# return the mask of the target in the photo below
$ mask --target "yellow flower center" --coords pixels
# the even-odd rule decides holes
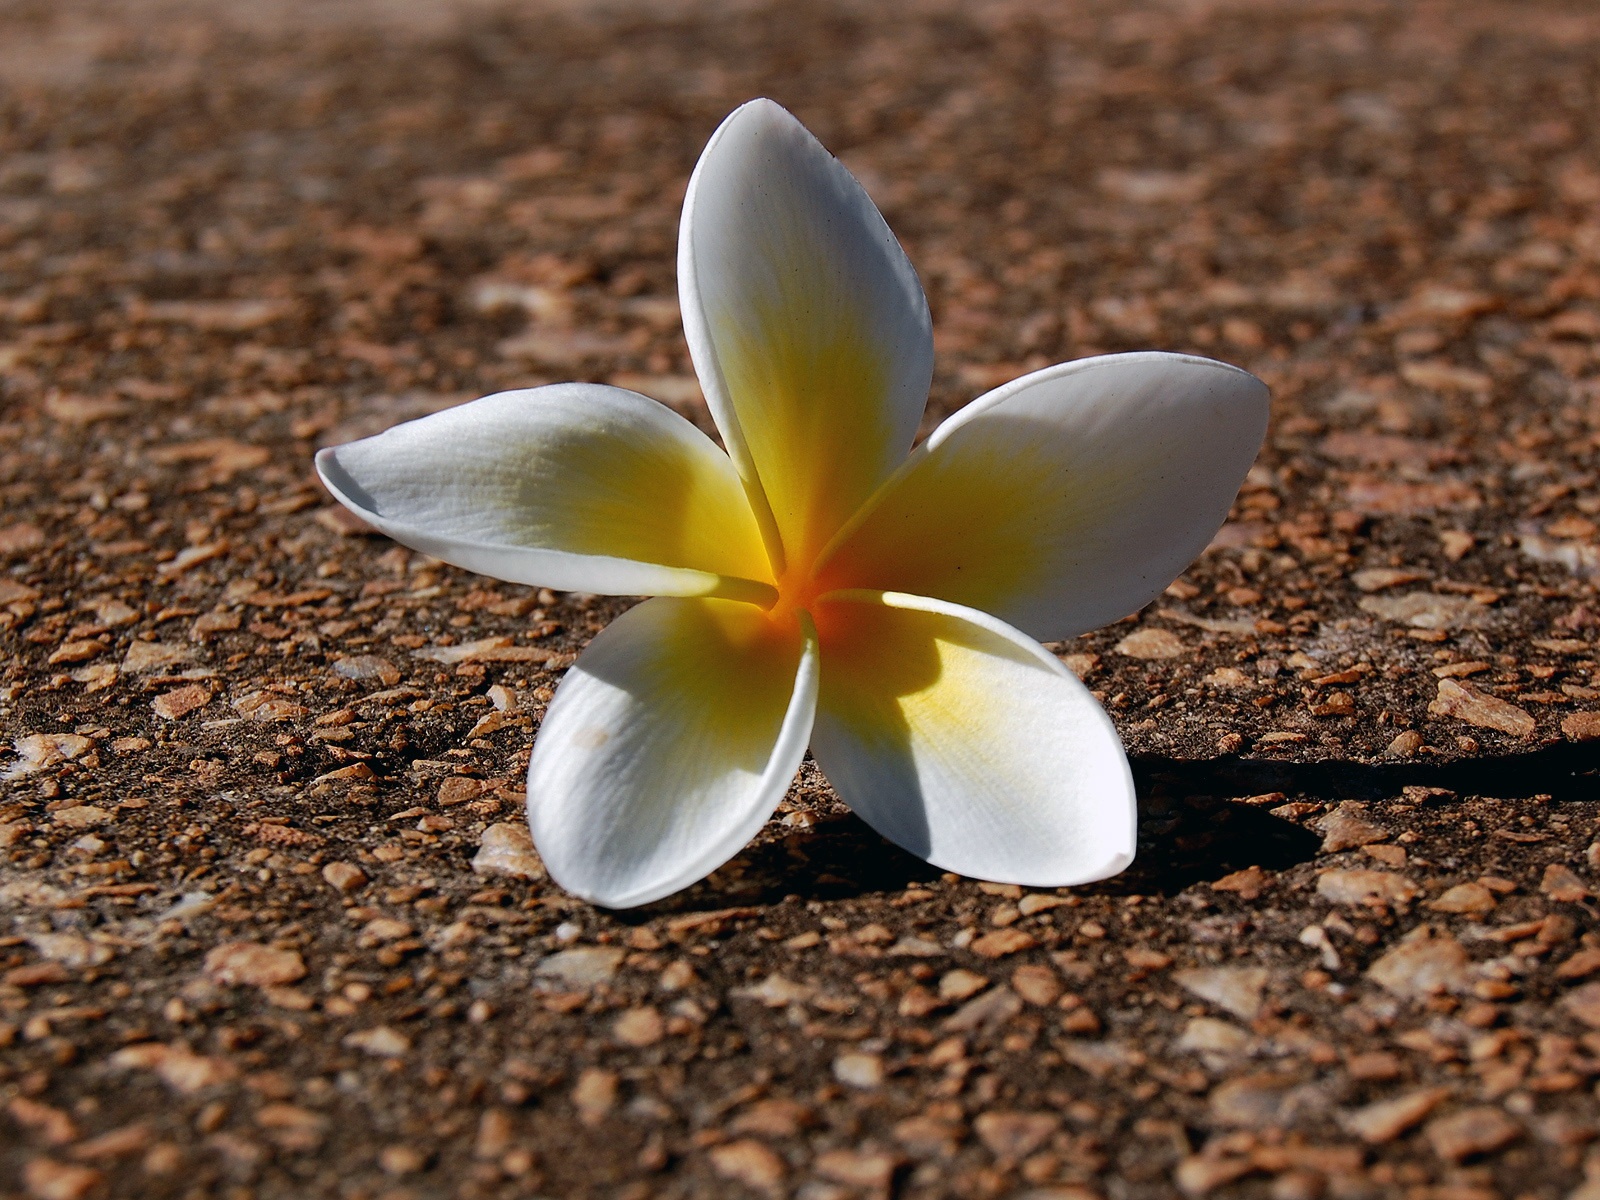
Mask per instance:
[[[800,613],[805,612],[814,617],[814,601],[825,590],[816,577],[812,563],[794,564],[775,582],[779,597],[766,612],[767,619],[777,627],[790,629],[798,626]]]

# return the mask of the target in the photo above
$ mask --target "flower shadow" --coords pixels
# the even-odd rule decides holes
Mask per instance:
[[[942,871],[891,842],[841,804],[827,798],[825,782],[809,761],[802,775],[801,791],[806,794],[812,782],[822,790],[822,812],[814,819],[780,834],[781,825],[769,825],[767,833],[705,882],[665,900],[629,913],[628,919],[647,920],[666,912],[687,912],[776,904],[786,899],[834,901],[888,895],[941,879]],[[1161,778],[1153,778],[1149,762],[1135,762],[1139,786],[1139,851],[1134,863],[1119,876],[1074,890],[1080,894],[1169,896],[1251,865],[1278,872],[1313,858],[1321,837],[1303,826],[1258,808],[1188,787],[1170,759],[1154,761]]]
[[[1401,796],[1408,786],[1448,790],[1429,796],[1429,803],[1451,803],[1452,795],[1549,796],[1555,802],[1592,799],[1600,782],[1600,744],[1559,745],[1526,753],[1445,763],[1290,762],[1228,756],[1198,761],[1134,754],[1132,760],[1139,799],[1139,851],[1135,862],[1120,876],[1074,890],[1080,894],[1137,894],[1168,897],[1252,865],[1279,872],[1314,859],[1322,837],[1304,825],[1233,798],[1282,791],[1284,799],[1377,801]],[[829,901],[888,894],[940,879],[941,871],[888,841],[834,799],[816,766],[808,760],[800,775],[799,794],[816,818],[786,830],[776,822],[753,844],[709,880],[670,899],[629,913],[629,920],[647,920],[666,911],[704,911],[741,905],[764,906],[790,897]]]

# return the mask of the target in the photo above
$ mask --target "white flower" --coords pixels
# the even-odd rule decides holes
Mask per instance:
[[[679,274],[683,319],[693,360],[727,453],[663,405],[616,387],[572,383],[494,395],[317,455],[323,481],[343,503],[399,542],[462,567],[510,581],[598,593],[652,595],[596,637],[567,674],[545,716],[528,771],[529,825],[552,876],[572,893],[615,908],[647,903],[699,880],[738,852],[776,809],[809,746],[841,798],[885,837],[939,867],[991,880],[1047,887],[1093,881],[1121,871],[1134,857],[1136,810],[1130,771],[1112,722],[1076,678],[1034,639],[1068,639],[1140,609],[1204,549],[1225,516],[1264,435],[1268,391],[1253,375],[1214,361],[1162,352],[1111,355],[1041,369],[971,402],[911,452],[932,374],[931,323],[912,265],[858,182],[783,108],[761,99],[737,109],[713,135],[691,179],[680,227]]]

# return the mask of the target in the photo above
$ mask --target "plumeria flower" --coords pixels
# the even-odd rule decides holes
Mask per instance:
[[[911,450],[930,384],[933,354],[929,308],[911,264],[861,185],[787,111],[767,100],[743,105],[717,129],[692,175],[682,214],[678,269],[683,322],[696,371],[727,452],[667,407],[627,389],[575,382],[493,395],[318,454],[320,476],[339,501],[399,542],[452,564],[511,582],[594,593],[650,596],[597,635],[565,676],[545,715],[529,765],[527,810],[534,840],[553,878],[572,893],[612,908],[644,904],[695,883],[736,854],[769,819],[809,749],[843,800],[884,837],[940,868],[988,880],[1047,887],[1094,881],[1122,871],[1134,857],[1136,808],[1130,769],[1112,722],[1077,678],[1039,641],[1071,638],[1139,610],[1203,550],[1223,520],[1264,436],[1268,390],[1249,373],[1203,358],[1163,353],[1114,354],[1040,369],[976,399]]]

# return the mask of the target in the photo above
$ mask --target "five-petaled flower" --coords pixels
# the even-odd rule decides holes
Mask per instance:
[[[321,478],[344,504],[404,545],[501,580],[595,593],[650,596],[592,639],[551,700],[529,764],[527,816],[552,877],[576,895],[616,908],[647,903],[696,882],[732,857],[756,834],[783,797],[808,747],[844,802],[885,837],[939,867],[985,879],[1046,887],[1093,881],[1123,870],[1135,853],[1136,806],[1129,767],[1112,723],[1078,679],[1036,639],[1068,639],[1139,610],[1202,551],[1224,519],[1265,432],[1268,391],[1253,375],[1208,359],[1165,353],[1112,354],[1040,369],[974,400],[911,450],[930,386],[933,348],[927,300],[906,255],[857,181],[783,108],[762,99],[738,108],[713,135],[692,176],[682,214],[678,265],[682,316],[691,354],[726,452],[666,406],[619,387],[569,383],[493,395],[318,454]]]

